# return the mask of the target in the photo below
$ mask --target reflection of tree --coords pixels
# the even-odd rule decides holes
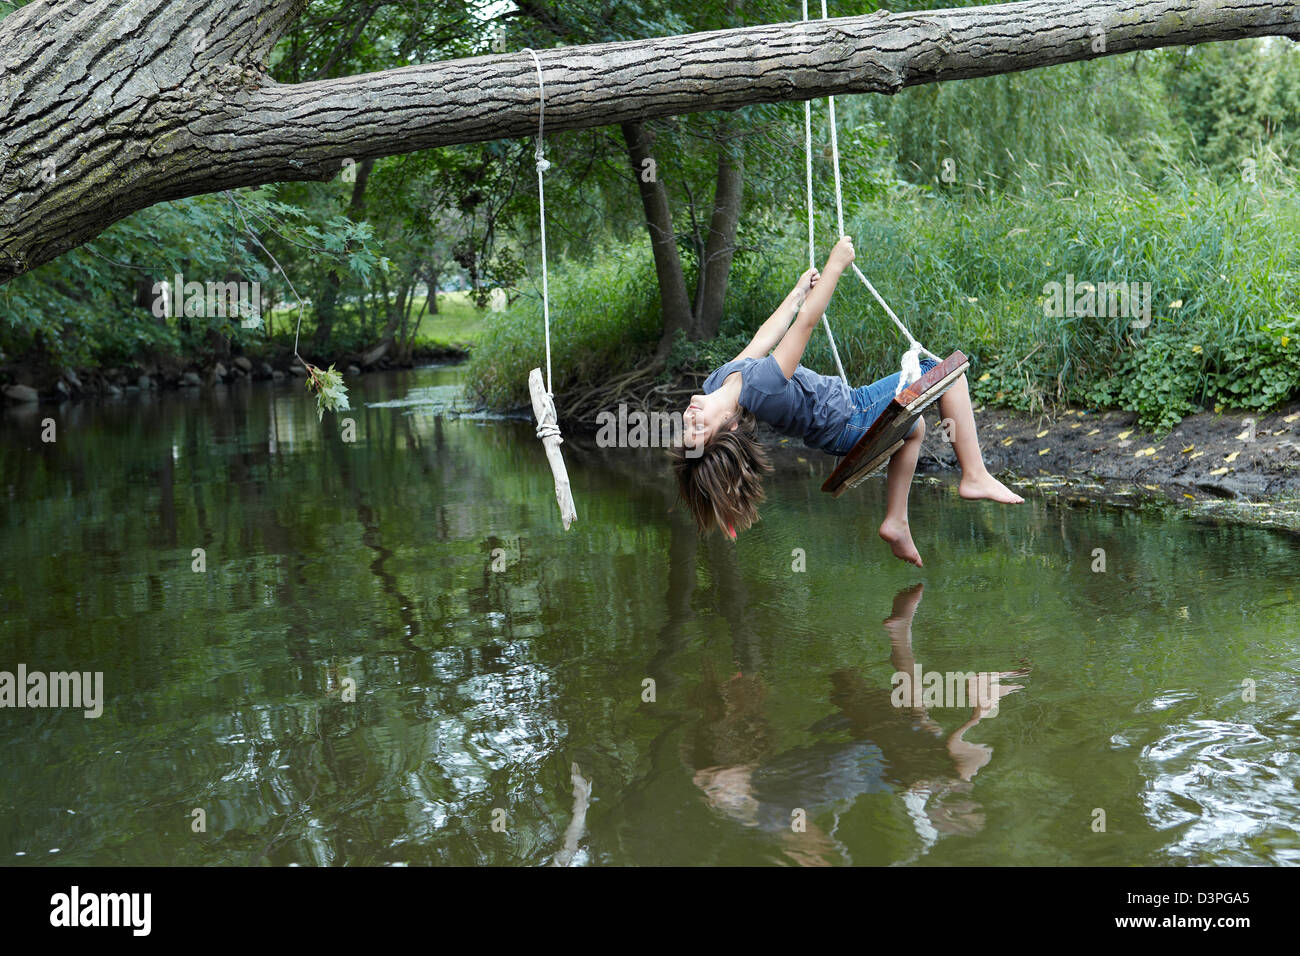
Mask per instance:
[[[379,580],[381,590],[393,598],[394,605],[403,625],[400,639],[409,650],[418,651],[412,639],[420,634],[420,622],[415,613],[415,601],[400,588],[396,575],[386,568],[386,563],[394,554],[385,546],[377,512],[365,500],[365,496],[357,480],[349,451],[342,439],[341,432],[335,429],[326,429],[323,433],[324,443],[334,463],[336,472],[345,485],[362,529],[361,542],[377,555],[368,568]],[[387,439],[389,447],[380,451],[390,456],[395,452],[395,432],[389,431],[386,439],[375,421],[379,433],[373,440],[378,446]],[[404,421],[409,433],[410,425],[408,416],[386,416]],[[369,443],[365,453],[369,453]]]

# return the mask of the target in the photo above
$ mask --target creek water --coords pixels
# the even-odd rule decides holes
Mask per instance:
[[[458,368],[371,375],[350,382],[354,411],[320,421],[302,383],[271,383],[7,412],[0,434],[1,671],[103,673],[102,715],[67,707],[0,708],[0,863],[252,865],[551,864],[1300,864],[1300,607],[1295,598],[1300,539],[1280,533],[1030,497],[1020,508],[961,501],[951,480],[918,480],[912,492],[912,526],[926,569],[900,564],[874,534],[884,506],[879,478],[834,501],[818,490],[833,461],[810,451],[784,453],[759,524],[736,542],[697,538],[674,498],[662,450],[604,448],[578,435],[564,443],[580,521],[563,531],[542,449],[529,422],[476,415],[460,395]],[[41,441],[44,418],[55,420],[55,441]]]

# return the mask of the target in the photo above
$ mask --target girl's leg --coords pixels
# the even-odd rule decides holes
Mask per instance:
[[[940,413],[945,421],[951,420],[951,427],[947,429],[962,473],[959,489],[961,497],[969,499],[987,499],[1010,504],[1022,503],[1024,499],[1009,489],[989,473],[982,458],[966,376],[962,374],[938,402]]]
[[[903,446],[890,458],[887,471],[887,509],[885,518],[880,527],[879,534],[890,546],[895,556],[918,567],[923,567],[921,558],[911,537],[907,510],[910,485],[918,459],[925,430],[924,418],[920,418],[911,432],[904,440]]]

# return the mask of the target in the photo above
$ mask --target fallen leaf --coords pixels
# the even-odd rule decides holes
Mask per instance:
[[[1205,454],[1202,450],[1194,453],[1189,456],[1189,460],[1191,460],[1202,456]]]
[[[1217,476],[1225,474],[1230,470],[1226,467],[1221,467],[1208,472],[1212,476]]]
[[[1132,429],[1121,432],[1116,437],[1120,440],[1127,439],[1132,433]]]
[[[1251,429],[1248,427],[1235,437],[1235,440],[1244,442],[1250,440],[1250,435]]]
[[[1188,499],[1195,500],[1195,496],[1191,494],[1185,493],[1182,496]]]
[[[1041,456],[1046,454],[1050,452],[1050,448],[1045,448],[1039,450],[1038,454]]]
[[[1046,429],[1036,434],[1035,438],[1041,438],[1047,435],[1050,430]]]
[[[985,372],[977,381],[982,382],[988,381],[991,377],[991,373]]]
[[[1160,490],[1158,485],[1153,485],[1145,484],[1142,486],[1144,489],[1156,491]]]
[[[1181,453],[1186,454],[1192,452],[1196,445],[1192,444],[1181,450]]]
[[[1238,457],[1241,451],[1235,451],[1224,457],[1224,461],[1229,463],[1234,462]]]
[[[1086,437],[1100,433],[1100,429],[1095,428],[1084,436]]]
[[[1294,422],[1300,418],[1300,413],[1295,413],[1290,415],[1283,418],[1283,422],[1290,423]]]
[[[1014,442],[1014,437],[1010,437],[1004,440],[1000,443],[1004,446],[1008,446]]]
[[[1082,423],[1074,423],[1069,426],[1073,429],[1078,428],[1082,426]]]
[[[1155,447],[1147,447],[1136,452],[1134,457],[1141,457],[1150,456],[1155,454]]]
[[[1214,407],[1214,412],[1216,415],[1221,413],[1224,407],[1222,404],[1216,404]]]

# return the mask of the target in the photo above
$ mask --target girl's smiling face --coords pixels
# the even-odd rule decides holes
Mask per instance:
[[[683,415],[683,440],[686,447],[700,447],[708,443],[719,430],[728,427],[734,430],[737,426],[735,419],[738,408],[734,401],[729,401],[723,390],[721,389],[708,395],[694,395]]]

